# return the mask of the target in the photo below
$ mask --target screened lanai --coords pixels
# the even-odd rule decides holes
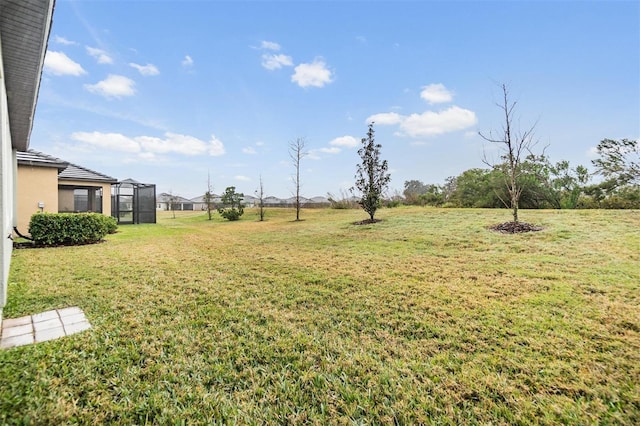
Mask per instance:
[[[116,218],[119,224],[133,224],[156,223],[156,188],[154,184],[146,184],[138,182],[132,179],[127,179],[112,185],[112,206],[111,210],[112,216]]]

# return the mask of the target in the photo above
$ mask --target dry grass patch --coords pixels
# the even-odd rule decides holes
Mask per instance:
[[[506,211],[403,208],[380,210],[380,223],[356,226],[363,213],[356,210],[304,210],[302,222],[292,222],[292,210],[267,210],[267,222],[258,222],[250,210],[239,222],[207,221],[205,213],[160,217],[159,224],[123,227],[103,245],[14,252],[6,318],[69,305],[80,305],[94,326],[91,331],[57,341],[0,352],[0,418],[2,422],[84,423],[99,422],[167,424],[186,419],[194,423],[445,423],[544,423],[640,423],[640,292],[640,214],[626,211],[523,211],[527,221],[544,227],[542,232],[506,236],[486,229],[504,217]]]

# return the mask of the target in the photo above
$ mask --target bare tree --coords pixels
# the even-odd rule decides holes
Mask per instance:
[[[300,198],[300,188],[301,184],[300,179],[300,170],[301,160],[309,154],[305,149],[306,142],[304,138],[298,138],[289,144],[289,155],[295,168],[295,174],[292,178],[295,186],[295,199],[296,217],[296,221],[300,221],[300,211],[301,207]]]
[[[173,194],[172,190],[169,190],[168,196],[167,199],[168,207],[172,212],[173,219],[176,219],[175,208],[179,200],[178,196]]]
[[[506,84],[501,85],[503,100],[495,105],[503,112],[504,122],[501,131],[494,135],[493,131],[486,135],[479,131],[480,136],[485,140],[499,145],[502,153],[500,157],[502,161],[498,164],[488,159],[485,152],[483,162],[493,168],[501,168],[505,177],[505,183],[509,199],[505,200],[498,195],[504,205],[512,210],[514,224],[518,222],[519,201],[524,187],[519,183],[519,178],[522,174],[521,165],[527,154],[532,154],[531,150],[538,142],[533,138],[536,122],[527,130],[514,129],[514,115],[517,102],[509,100],[509,92]]]
[[[207,191],[205,192],[203,201],[205,202],[208,216],[208,220],[212,220],[213,204],[213,188],[211,184],[210,178],[210,174],[208,172],[207,183]]]
[[[264,211],[264,197],[263,180],[261,175],[260,174],[259,181],[259,186],[257,190],[255,192],[256,196],[258,199],[258,207],[259,219],[260,221],[264,221],[265,212]]]

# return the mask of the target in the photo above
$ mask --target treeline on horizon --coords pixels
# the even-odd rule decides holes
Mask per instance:
[[[591,160],[597,172],[591,174],[586,167],[580,165],[573,167],[565,160],[554,163],[545,155],[529,154],[518,166],[518,184],[522,191],[519,201],[519,208],[532,209],[640,209],[640,147],[637,140],[618,140],[604,139],[597,146],[598,159]],[[444,184],[426,184],[419,180],[405,181],[403,195],[398,194],[388,198],[387,206],[403,204],[443,207],[474,208],[496,208],[509,207],[509,189],[505,161],[490,168],[473,168],[465,171],[459,175],[447,178]],[[597,175],[601,180],[596,183],[592,182]]]

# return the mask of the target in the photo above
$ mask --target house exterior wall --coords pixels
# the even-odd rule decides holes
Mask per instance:
[[[58,181],[59,185],[69,186],[73,186],[90,187],[102,188],[102,214],[107,216],[111,216],[111,183],[84,181],[65,180],[67,179],[63,180]],[[61,197],[58,202],[59,210],[62,206],[62,203],[67,201]],[[71,191],[71,196],[70,205],[73,206],[73,194]],[[56,188],[56,195],[58,191]],[[70,209],[73,210],[73,207]]]
[[[17,172],[17,226],[19,231],[25,235],[28,231],[28,227],[31,216],[35,213],[40,211],[52,213],[58,213],[58,197],[57,193],[58,189],[58,169],[50,167],[43,167],[22,165],[18,165]],[[44,203],[44,208],[39,208],[39,202]]]
[[[0,323],[2,316],[2,310],[6,304],[7,296],[7,288],[12,248],[12,241],[8,237],[13,233],[14,215],[14,167],[16,162],[12,147],[11,136],[9,125],[8,102],[4,76],[4,69],[2,49],[2,41],[0,38]]]

